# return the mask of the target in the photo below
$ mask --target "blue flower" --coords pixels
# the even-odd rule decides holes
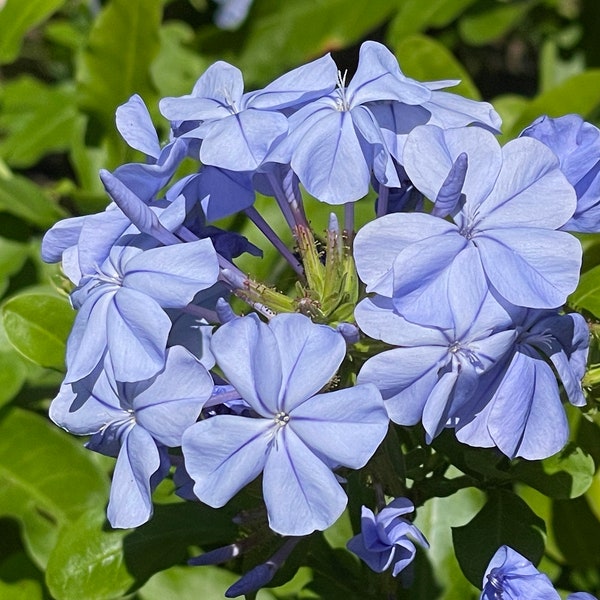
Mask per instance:
[[[375,386],[367,384],[319,394],[335,374],[345,355],[346,345],[343,335],[327,326],[313,324],[306,316],[295,314],[280,314],[265,325],[254,315],[232,320],[220,328],[212,337],[212,351],[225,376],[256,414],[256,418],[218,414],[194,425],[184,433],[182,446],[187,471],[195,481],[194,492],[199,499],[213,507],[221,507],[245,485],[263,473],[263,492],[271,529],[283,535],[299,536],[327,528],[338,518],[344,509],[348,499],[331,470],[341,465],[356,469],[364,466],[380,444],[387,431],[388,420],[381,397]]]
[[[510,547],[502,545],[492,558],[485,572],[483,583],[483,590],[479,600],[561,600],[559,595],[546,575],[539,572],[531,562]]]
[[[470,405],[481,376],[499,364],[504,364],[507,355],[514,346],[517,335],[510,314],[491,295],[484,284],[479,286],[465,286],[459,277],[451,277],[445,301],[451,316],[450,326],[433,317],[423,324],[410,323],[396,312],[391,300],[382,296],[364,299],[356,306],[355,317],[360,328],[368,335],[399,347],[377,354],[366,361],[358,376],[358,383],[374,383],[381,392],[391,419],[401,425],[413,425],[422,420],[429,443],[444,427],[451,426]],[[472,248],[458,255],[453,266],[459,273],[475,262],[476,249]]]
[[[244,83],[241,71],[228,63],[219,61],[210,66],[195,84],[192,94],[177,98],[165,98],[159,103],[162,114],[184,133],[176,133],[186,138],[202,140],[198,157],[202,163],[234,171],[254,171],[261,165],[265,157],[275,143],[287,134],[288,128],[287,118],[280,110],[312,99],[330,91],[334,87],[335,65],[330,55],[300,67],[280,77],[264,89],[243,94]]]
[[[363,505],[361,516],[361,533],[355,536],[347,543],[347,547],[362,560],[374,571],[380,573],[392,567],[392,575],[395,577],[413,561],[416,551],[415,543],[427,549],[429,544],[417,527],[411,521],[401,516],[415,511],[411,501],[406,498],[397,498],[375,515],[369,508]]]
[[[481,287],[481,278],[511,304],[536,308],[554,308],[563,304],[578,282],[581,259],[581,246],[576,238],[558,229],[572,216],[576,203],[574,190],[560,170],[556,157],[546,146],[530,138],[519,138],[501,148],[492,134],[480,128],[464,128],[444,131],[434,126],[421,126],[410,133],[404,152],[406,172],[416,187],[434,202],[442,198],[442,214],[452,213],[455,223],[427,214],[391,214],[366,224],[357,234],[354,251],[358,274],[367,285],[367,290],[393,299],[395,309],[408,320],[425,323],[435,318],[442,327],[452,326],[452,316],[445,299],[450,278],[458,278],[463,286]],[[472,248],[476,248],[471,267],[456,270],[456,257]]]
[[[103,264],[96,268],[94,275],[86,278],[72,295],[72,303],[79,309],[67,346],[67,381],[72,382],[87,376],[100,362],[108,350],[117,381],[135,381],[150,378],[164,366],[165,349],[172,322],[163,309],[185,307],[199,291],[208,288],[216,282],[218,275],[217,256],[210,240],[199,241],[144,250],[132,246],[114,246]]]
[[[581,387],[581,380],[585,372],[589,339],[589,331],[584,318],[575,312],[560,316],[556,311],[543,311],[527,310],[514,317],[519,336],[511,351],[497,367],[481,377],[470,407],[460,415],[455,425],[457,438],[464,443],[475,446],[486,447],[496,446],[506,455],[512,458],[518,456],[531,460],[544,459],[561,450],[567,441],[569,429],[554,370],[558,373],[570,402],[579,407],[586,403]]]
[[[179,447],[184,430],[195,422],[205,401],[209,398],[213,387],[212,379],[205,368],[186,350],[180,347],[173,347],[166,352],[166,361],[162,370],[149,380],[132,383],[122,383],[115,381],[112,365],[108,361],[88,377],[73,384],[63,384],[58,395],[51,404],[50,416],[54,422],[74,434],[92,436],[87,447],[100,453],[117,457],[112,483],[108,512],[108,519],[113,527],[125,528],[138,526],[147,521],[152,513],[151,491],[167,475],[170,465],[166,451],[167,447]]]
[[[567,115],[556,119],[545,116],[538,119],[521,133],[521,136],[532,137],[544,143],[554,152],[560,161],[560,168],[575,189],[577,196],[577,207],[573,216],[562,228],[567,231],[600,232],[600,162],[598,158],[600,154],[600,130],[577,115]]]

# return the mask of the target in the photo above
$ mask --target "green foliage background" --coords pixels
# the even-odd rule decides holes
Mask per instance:
[[[47,409],[62,380],[65,343],[73,318],[58,267],[43,264],[38,256],[43,232],[59,219],[101,210],[107,202],[96,172],[140,158],[122,142],[114,126],[114,109],[136,92],[144,98],[164,135],[157,109],[158,98],[188,93],[203,70],[216,59],[228,60],[243,69],[247,90],[264,85],[284,71],[332,50],[341,68],[355,68],[358,44],[366,38],[381,40],[395,52],[405,73],[421,80],[461,78],[455,91],[471,98],[492,101],[504,120],[503,139],[512,139],[537,116],[575,112],[600,125],[600,2],[589,0],[256,0],[244,25],[235,32],[219,31],[212,23],[213,4],[206,0],[0,0],[0,465],[0,599],[109,600],[126,597],[141,600],[219,599],[238,573],[252,566],[239,561],[223,567],[182,567],[190,553],[234,540],[237,532],[230,519],[247,499],[242,495],[223,511],[178,502],[168,481],[156,493],[157,510],[152,522],[136,531],[111,531],[104,521],[112,461],[83,450],[82,441],[59,430],[46,419]],[[593,336],[590,370],[585,382],[591,405],[587,412],[569,411],[573,440],[561,454],[542,462],[504,461],[488,451],[461,447],[446,433],[430,448],[405,456],[402,467],[412,480],[423,482],[443,464],[443,473],[418,511],[417,521],[431,543],[431,551],[417,557],[414,586],[400,597],[421,600],[474,598],[492,548],[507,542],[540,564],[561,590],[600,592],[600,419],[596,409],[600,379],[600,243],[595,236],[581,236],[586,253],[581,284],[569,302],[588,316]],[[353,530],[347,514],[333,529],[302,544],[274,583],[286,585],[259,592],[258,598],[379,598],[381,585],[342,548]],[[253,269],[263,276],[279,271],[272,253]],[[239,228],[254,240],[256,234],[241,223]]]

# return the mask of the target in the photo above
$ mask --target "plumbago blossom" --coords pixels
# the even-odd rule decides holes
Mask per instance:
[[[363,43],[355,75],[348,80],[329,54],[281,76],[263,89],[245,92],[242,72],[221,60],[205,70],[188,96],[164,98],[159,106],[170,127],[170,141],[162,146],[143,100],[136,95],[117,110],[116,125],[126,144],[146,155],[146,160],[99,173],[110,203],[102,213],[71,218],[56,224],[44,237],[41,254],[47,262],[59,262],[72,285],[71,302],[78,315],[67,343],[65,380],[49,411],[53,421],[73,434],[91,436],[86,447],[116,458],[107,518],[113,527],[138,527],[152,516],[152,492],[160,481],[171,476],[180,498],[221,508],[249,486],[248,498],[261,489],[260,507],[239,514],[240,538],[189,560],[196,565],[230,562],[237,556],[268,551],[225,593],[229,598],[250,593],[271,582],[286,559],[314,533],[327,529],[348,510],[356,530],[347,547],[373,570],[398,576],[428,544],[412,517],[436,492],[447,496],[448,482],[424,459],[413,473],[401,454],[441,457],[429,447],[448,428],[462,445],[492,449],[510,459],[542,460],[559,452],[569,440],[569,427],[564,405],[586,406],[581,382],[586,370],[589,334],[585,319],[564,305],[578,284],[582,255],[580,243],[570,232],[598,232],[600,131],[576,116],[540,119],[503,147],[496,139],[501,120],[491,106],[443,91],[457,81],[418,82],[403,74],[393,54],[378,42]],[[522,557],[504,546],[495,556],[483,581],[483,598],[534,597],[556,598],[551,582]],[[246,215],[291,267],[280,282],[260,283],[238,266],[241,255],[259,260],[263,250],[237,233],[219,228],[214,221],[230,215]],[[288,247],[254,206],[257,192],[270,197],[291,230],[295,247]],[[323,237],[312,230],[302,191],[334,207]],[[372,218],[354,234],[354,204],[377,196]],[[383,578],[380,598],[389,594],[390,578]]]

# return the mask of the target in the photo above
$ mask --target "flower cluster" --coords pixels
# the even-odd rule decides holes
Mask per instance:
[[[170,141],[162,147],[143,101],[136,95],[117,110],[116,125],[127,144],[146,155],[146,162],[126,164],[100,175],[111,202],[103,213],[62,220],[45,235],[42,251],[46,262],[59,262],[73,285],[71,301],[78,314],[67,346],[65,381],[49,412],[54,422],[75,434],[91,436],[87,447],[117,458],[108,513],[113,527],[134,527],[146,522],[152,514],[152,490],[174,468],[181,495],[219,508],[260,475],[269,529],[292,540],[332,526],[348,504],[343,472],[364,468],[376,453],[392,422],[406,427],[422,423],[429,443],[445,428],[453,428],[461,443],[498,449],[508,457],[545,458],[562,449],[569,435],[557,374],[569,403],[585,405],[581,384],[586,365],[589,332],[582,316],[562,309],[578,282],[582,248],[571,232],[600,230],[600,131],[574,116],[538,121],[502,148],[495,137],[501,121],[491,106],[442,91],[457,81],[418,82],[403,75],[393,55],[379,43],[363,43],[357,71],[348,83],[329,54],[284,75],[262,89],[245,93],[241,71],[221,61],[206,69],[189,95],[162,99],[159,109],[170,125]],[[397,499],[375,515],[364,507],[361,533],[348,546],[378,572],[392,566],[395,576],[415,557],[414,541],[427,546],[422,534],[402,515],[413,510],[409,499]],[[216,220],[239,213],[252,220],[298,275],[294,294],[287,295],[254,280],[235,265],[244,252],[260,257],[261,250],[239,234],[215,227]],[[323,203],[343,207],[343,228],[333,212],[323,241],[312,231],[304,208],[303,190]],[[257,192],[274,198],[295,238],[296,250],[286,247],[254,205]],[[377,196],[373,219],[354,235],[354,204],[373,190]],[[239,593],[268,582],[290,547],[280,557],[240,582]],[[251,313],[240,317],[231,297],[244,301]],[[198,168],[180,176],[191,158]]]

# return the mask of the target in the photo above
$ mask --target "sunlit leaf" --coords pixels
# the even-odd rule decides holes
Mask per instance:
[[[6,212],[21,218],[30,223],[44,229],[51,227],[56,221],[65,216],[65,212],[57,206],[41,188],[23,176],[7,174],[0,170],[0,212]]]
[[[459,600],[473,597],[474,587],[461,575],[455,552],[452,533],[453,528],[458,528],[471,520],[476,512],[483,504],[483,494],[478,490],[470,488],[462,490],[446,498],[432,498],[418,509],[415,523],[424,534],[430,545],[430,549],[425,554],[431,565],[433,578],[439,588],[443,591],[445,600]],[[429,584],[423,580],[420,585],[425,587]],[[422,594],[419,598],[427,598],[426,594]],[[431,592],[430,586],[429,597],[435,597]],[[474,585],[479,585],[480,581],[475,581]]]
[[[591,484],[595,469],[593,458],[582,450],[573,444],[569,444],[565,449],[555,455],[542,461],[520,461],[513,470],[514,475],[520,480],[550,497],[560,499],[575,498],[584,494]]]
[[[103,505],[107,498],[107,478],[90,457],[89,451],[85,450],[80,440],[67,435],[47,420],[29,411],[14,409],[0,421],[0,514],[18,518],[22,525],[25,545],[38,565],[44,566],[55,541],[60,526],[76,518],[90,506]]]
[[[67,300],[56,296],[39,294],[25,294],[9,299],[2,308],[3,321],[8,339],[18,351],[31,360],[42,366],[63,369],[67,338],[72,326],[74,318],[74,313]]]
[[[84,514],[79,521],[63,529],[49,561],[47,571],[47,583],[56,600],[112,600],[138,588],[157,572],[185,561],[188,556],[187,548],[191,545],[214,544],[230,539],[235,534],[235,527],[231,521],[231,514],[224,510],[218,511],[199,504],[180,503],[156,506],[154,516],[150,522],[135,530],[112,530],[105,522],[104,513],[96,509]]]
[[[444,45],[432,38],[424,35],[411,35],[400,42],[394,49],[402,69],[405,74],[420,81],[426,81],[450,79],[461,79],[461,84],[447,90],[453,93],[461,94],[469,98],[480,100],[480,95],[467,71]]]
[[[464,16],[459,22],[459,30],[462,37],[467,43],[475,46],[487,44],[499,38],[508,32],[521,21],[526,14],[537,4],[540,0],[527,0],[520,2],[503,3],[497,2],[489,3],[487,7]]]
[[[0,63],[10,63],[17,57],[26,32],[41,22],[65,4],[66,0],[5,0],[0,11]]]
[[[114,126],[114,116],[117,106],[126,101],[135,92],[146,98],[152,94],[152,86],[149,76],[149,68],[159,48],[159,27],[162,14],[162,0],[113,0],[105,6],[95,22],[89,37],[89,42],[82,55],[78,67],[78,81],[81,105],[101,118],[107,129],[112,130]]]
[[[10,166],[23,168],[34,164],[47,153],[68,150],[78,129],[82,124],[75,105],[74,85],[50,86],[28,76],[24,76],[5,85],[2,96],[3,108],[0,118],[0,128],[5,133],[0,142],[0,153]]]

